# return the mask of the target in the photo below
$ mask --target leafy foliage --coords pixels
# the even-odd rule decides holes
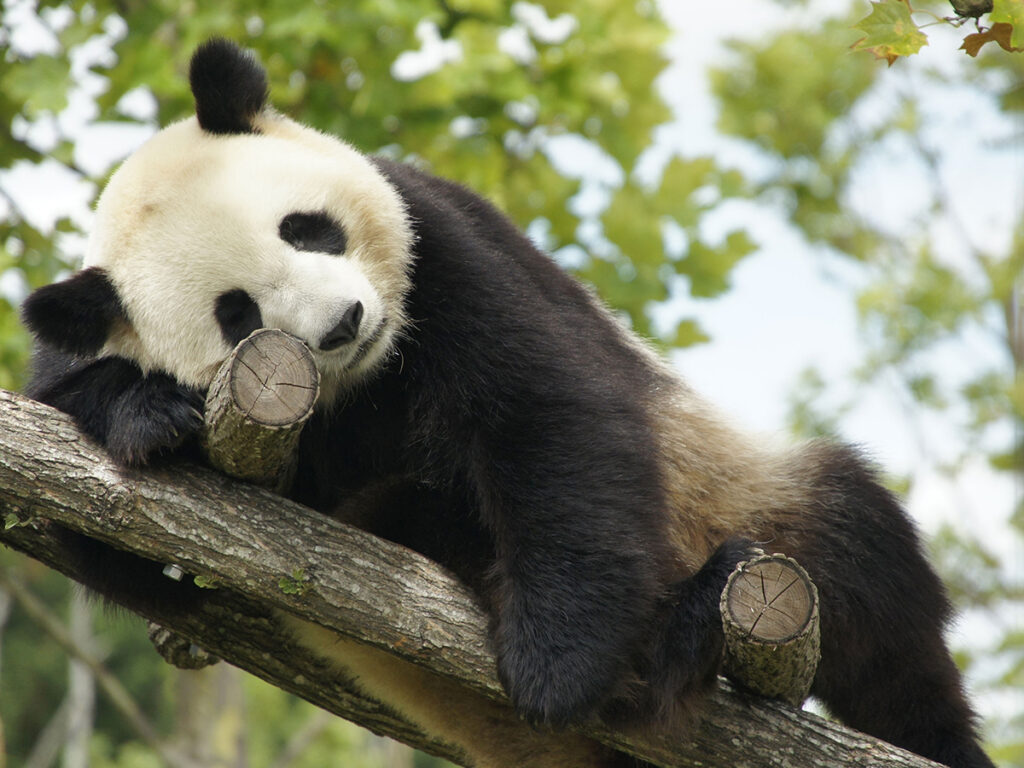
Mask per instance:
[[[866,51],[892,64],[899,58],[915,54],[929,41],[922,26],[914,21],[913,14],[924,14],[954,26],[960,26],[968,20],[974,20],[979,31],[965,36],[961,49],[974,57],[987,42],[996,42],[1005,52],[1024,52],[1024,3],[1019,0],[948,0],[956,15],[941,19],[930,12],[913,8],[908,0],[879,0],[871,3],[871,14],[854,25],[866,35],[854,44],[854,49]],[[986,16],[990,26],[982,27],[982,18]]]
[[[1015,26],[1003,22],[994,24],[986,30],[969,35],[963,40],[962,49],[972,56],[976,56],[984,45],[989,42],[995,42],[1004,50],[1010,52],[1024,52],[1024,47],[1016,47],[1013,43],[1012,39],[1014,35]],[[1023,24],[1020,29],[1024,29]]]
[[[871,52],[878,58],[886,59],[890,65],[898,58],[916,53],[927,43],[927,38],[912,20],[910,4],[901,0],[882,0],[872,3],[871,15],[854,26],[865,32],[867,36],[856,42],[853,49]]]
[[[995,194],[969,201],[977,175],[952,177],[950,170],[962,154],[1002,153],[1002,141],[977,137],[973,143],[944,144],[933,122],[952,103],[950,88],[990,99],[994,109],[1019,110],[1020,56],[986,57],[982,68],[966,59],[955,77],[907,61],[900,71],[886,72],[867,57],[838,55],[850,33],[848,21],[840,19],[816,29],[785,29],[764,42],[733,44],[734,61],[712,75],[723,131],[757,147],[767,169],[752,186],[751,196],[790,219],[808,244],[846,262],[854,272],[861,336],[867,351],[852,374],[853,393],[837,404],[820,371],[806,370],[794,393],[789,420],[797,431],[810,435],[835,434],[857,411],[866,388],[881,386],[896,392],[922,433],[936,418],[953,426],[958,444],[923,445],[925,457],[953,485],[969,472],[1001,473],[1019,484],[1024,472],[1024,232],[1017,214],[1005,232],[975,226],[964,211],[985,216],[985,201],[996,208]],[[1023,596],[1018,574],[997,548],[1005,542],[987,541],[965,509],[964,520],[941,527],[934,542],[938,563],[962,606],[973,606],[971,618],[993,628],[985,636],[1003,638],[992,647],[961,655],[961,662],[977,671],[979,688],[998,691],[1013,677],[993,678],[977,658],[1011,671],[1024,668],[1024,646],[1005,618],[1019,613]],[[1002,705],[991,719],[999,731],[993,751],[1008,765],[1017,765],[1024,750],[1024,710]],[[1024,501],[1019,496],[1005,512],[1008,538],[1024,535]],[[872,35],[859,47],[880,47],[892,27],[871,25],[885,16],[875,3],[872,23],[857,26]],[[906,22],[901,1],[889,0],[888,9]],[[912,212],[900,215],[886,209],[886,199]],[[988,358],[972,354],[979,345],[994,350]],[[915,489],[911,477],[898,481],[908,492]],[[880,174],[879,162],[898,166]],[[863,182],[872,167],[870,188]],[[886,198],[889,186],[900,193]]]

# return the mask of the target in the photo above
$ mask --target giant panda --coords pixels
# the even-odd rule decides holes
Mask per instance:
[[[723,644],[717,602],[729,572],[758,548],[790,554],[806,567],[820,591],[822,659],[811,692],[842,722],[955,768],[990,768],[958,672],[942,639],[950,605],[911,521],[856,449],[825,440],[779,449],[735,430],[648,348],[492,206],[467,189],[408,165],[371,156],[280,115],[267,105],[267,76],[255,57],[220,38],[198,47],[189,70],[197,115],[159,131],[115,172],[100,198],[82,270],[27,297],[22,315],[38,341],[28,395],[66,411],[122,464],[140,465],[189,448],[199,427],[203,392],[235,344],[258,327],[279,328],[306,341],[321,373],[324,393],[302,437],[291,498],[423,553],[452,570],[477,592],[490,614],[499,676],[517,713],[540,727],[533,739],[487,730],[488,704],[370,649],[307,628],[302,639],[335,660],[371,696],[388,702],[422,728],[460,747],[468,764],[483,766],[611,766],[626,758],[556,729],[595,716],[677,727],[715,681]],[[157,565],[81,540],[86,585],[131,607],[184,598],[185,586],[168,584]]]

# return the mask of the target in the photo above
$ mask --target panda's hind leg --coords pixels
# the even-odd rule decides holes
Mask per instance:
[[[650,658],[641,665],[647,668],[648,687],[641,699],[641,714],[667,724],[687,724],[696,714],[703,695],[715,686],[724,644],[719,605],[721,595],[729,576],[740,563],[760,553],[752,541],[734,537],[722,543],[695,574],[675,584],[662,602],[662,613],[657,623],[657,633],[650,646]]]
[[[872,471],[855,450],[832,444],[814,443],[804,453],[799,482],[807,485],[807,501],[799,516],[786,521],[781,514],[778,541],[783,551],[799,560],[814,580],[820,593],[822,657],[811,693],[848,725],[955,768],[992,768],[993,764],[979,746],[974,714],[966,699],[960,674],[945,644],[943,632],[952,610],[941,582],[926,560],[915,528],[893,495],[878,483]]]

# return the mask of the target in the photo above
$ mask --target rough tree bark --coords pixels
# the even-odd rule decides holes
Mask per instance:
[[[350,682],[328,673],[321,664],[280,633],[272,611],[285,611],[384,650],[499,701],[505,701],[487,642],[486,618],[466,588],[433,563],[415,553],[340,524],[265,491],[199,467],[174,462],[142,471],[119,469],[61,413],[12,393],[0,391],[0,540],[75,578],[52,530],[51,520],[156,561],[178,563],[188,572],[218,583],[200,610],[186,615],[163,609],[146,617],[186,636],[226,660],[332,712],[427,751],[458,760],[450,746],[430,738],[383,705],[362,695]],[[700,723],[687,735],[614,732],[594,723],[578,730],[607,744],[664,766],[902,766],[922,768],[936,764],[788,706],[740,694],[724,682]]]

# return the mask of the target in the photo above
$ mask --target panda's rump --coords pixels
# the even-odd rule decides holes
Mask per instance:
[[[674,389],[673,395],[661,397],[656,414],[662,476],[666,499],[668,533],[675,556],[676,579],[693,575],[723,541],[734,536],[746,537],[769,551],[786,551],[793,548],[793,533],[806,526],[814,506],[813,471],[824,449],[815,442],[793,447],[777,444],[781,441],[752,436],[734,427],[678,379],[662,389]]]

